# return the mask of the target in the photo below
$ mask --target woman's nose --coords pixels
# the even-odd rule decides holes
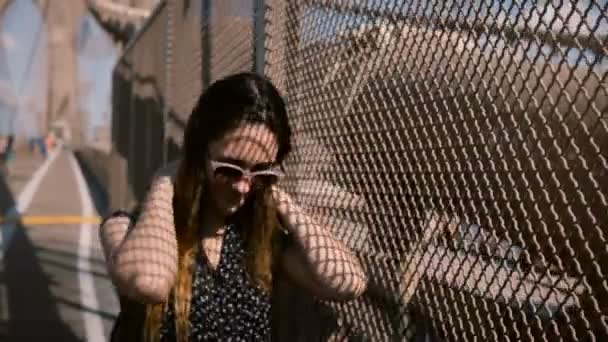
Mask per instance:
[[[250,176],[242,176],[234,185],[235,190],[242,194],[246,194],[250,191],[252,183],[252,180]]]

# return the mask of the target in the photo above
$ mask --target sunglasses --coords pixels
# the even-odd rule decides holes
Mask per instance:
[[[264,183],[274,183],[284,176],[283,172],[273,167],[261,170],[252,171],[231,163],[217,161],[211,160],[210,162],[213,174],[217,176],[220,175],[227,178],[232,181],[237,181],[245,177],[252,179],[255,182],[260,181]]]

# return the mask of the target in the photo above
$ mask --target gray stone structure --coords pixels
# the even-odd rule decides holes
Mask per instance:
[[[85,119],[79,109],[80,84],[78,70],[78,46],[81,23],[84,17],[90,13],[112,37],[118,45],[124,46],[148,16],[158,0],[90,0],[68,1],[34,0],[39,7],[45,22],[48,38],[48,92],[46,100],[47,113],[42,113],[39,121],[41,132],[47,131],[58,122],[68,123],[71,133],[71,145],[78,146],[83,143],[84,135]],[[11,0],[0,0],[0,17],[10,4]],[[124,29],[130,27],[129,31]]]

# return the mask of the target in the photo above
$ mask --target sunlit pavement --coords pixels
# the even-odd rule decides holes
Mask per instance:
[[[46,160],[27,151],[21,152],[9,167],[9,175],[0,179],[0,207],[2,214],[2,244],[0,266],[0,341],[107,341],[112,323],[118,311],[118,301],[106,272],[97,234],[97,224],[89,218],[97,215],[104,210],[97,197],[97,189],[92,188],[81,175],[77,162],[69,150],[57,150]],[[16,215],[16,208],[21,210],[21,216]]]

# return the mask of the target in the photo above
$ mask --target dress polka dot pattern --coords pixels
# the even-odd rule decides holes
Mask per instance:
[[[190,317],[191,327],[191,341],[270,341],[271,331],[271,303],[269,294],[252,282],[243,265],[245,253],[243,241],[239,230],[232,224],[227,228],[222,246],[219,264],[215,270],[209,267],[204,256],[200,254],[194,276],[192,301]],[[161,329],[161,341],[175,341],[174,313],[170,304]]]

